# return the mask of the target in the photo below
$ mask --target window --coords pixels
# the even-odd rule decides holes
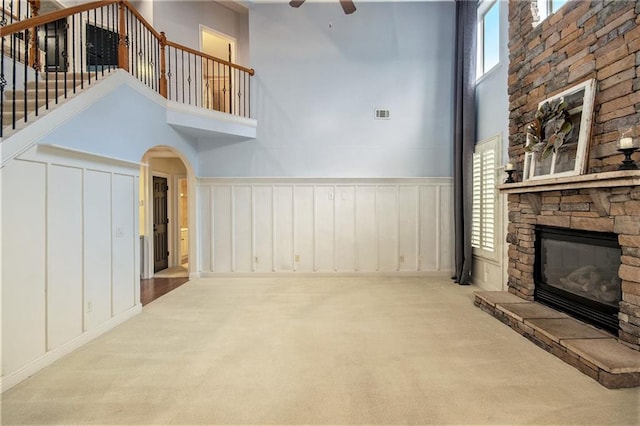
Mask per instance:
[[[477,67],[476,74],[478,78],[486,73],[499,63],[499,1],[489,1],[485,0],[480,2],[478,8],[477,43]]]
[[[497,182],[496,169],[498,162],[498,150],[500,137],[496,136],[476,145],[475,151],[473,155],[473,194],[472,217],[472,227],[471,240],[475,255],[487,258],[497,259],[495,236],[497,211],[497,193],[496,186]]]
[[[568,0],[538,0],[532,3],[532,7],[534,27],[536,25],[545,19],[550,15],[558,11],[562,6],[568,2]]]

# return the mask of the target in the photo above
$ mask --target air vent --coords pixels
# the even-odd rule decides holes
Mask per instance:
[[[390,118],[390,110],[388,109],[375,109],[375,119],[380,120],[389,120]]]

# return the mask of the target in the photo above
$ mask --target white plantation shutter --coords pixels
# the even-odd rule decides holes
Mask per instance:
[[[495,184],[495,170],[496,166],[495,157],[495,150],[487,150],[482,153],[482,219],[481,248],[493,252],[494,250],[494,232],[495,210],[495,197],[496,193]]]
[[[472,247],[477,248],[481,248],[481,219],[482,197],[482,154],[477,152],[473,154],[473,195],[472,218],[472,228],[471,239]]]
[[[477,145],[473,157],[473,192],[472,225],[471,243],[477,255],[482,255],[491,257],[495,250],[496,207],[497,195],[496,185],[497,147],[496,139],[492,139]]]

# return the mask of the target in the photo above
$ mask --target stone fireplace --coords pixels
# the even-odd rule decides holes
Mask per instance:
[[[508,247],[508,292],[475,292],[475,304],[536,344],[609,388],[640,387],[640,170],[606,172],[538,181],[499,185],[500,190],[508,194],[509,221],[507,239]]]
[[[623,158],[616,145],[621,128],[640,126],[640,2],[580,1],[570,2],[534,27],[530,1],[509,0],[509,157],[517,166],[517,183],[498,185],[508,200],[508,292],[488,292],[476,296],[476,304],[542,347],[608,387],[640,386],[640,170],[617,170]],[[556,229],[579,235],[609,235],[617,254],[605,254],[614,260],[613,273],[598,271],[601,276],[592,285],[605,286],[604,281],[619,283],[619,293],[614,299],[613,294],[604,295],[604,304],[613,308],[608,324],[583,325],[565,314],[562,306],[551,309],[534,301],[553,306],[537,286],[536,255],[541,262],[540,239],[542,229]],[[595,100],[584,174],[522,181],[526,152],[526,128],[533,121],[540,102],[592,78],[595,82]],[[576,281],[568,285],[578,285],[582,275],[595,271],[587,257],[586,264],[556,276],[555,280]],[[640,153],[635,153],[634,161],[640,160]],[[616,364],[623,357],[626,363]]]
[[[611,331],[620,339],[636,350],[640,349],[640,298],[637,294],[640,288],[640,186],[621,186],[606,188],[579,188],[583,184],[602,185],[624,184],[628,179],[640,185],[640,172],[611,172],[571,178],[575,181],[582,178],[582,182],[542,183],[532,188],[523,183],[515,184],[517,188],[507,188],[507,192],[520,192],[509,194],[509,225],[507,239],[509,245],[508,290],[526,300],[534,301],[536,293],[535,264],[536,254],[536,227],[551,227],[555,229],[579,231],[577,235],[583,235],[581,231],[611,234],[620,248],[614,280],[620,282],[620,291],[616,327],[599,326]],[[579,274],[578,268],[596,265],[587,261],[562,278],[566,280],[572,272]],[[547,190],[553,186],[570,189]],[[598,180],[604,176],[614,177],[608,180]],[[580,281],[579,276],[573,281]],[[606,277],[610,282],[612,277]]]
[[[508,229],[508,291],[526,300],[534,300],[535,290],[534,270],[536,226],[547,226],[572,230],[616,234],[621,250],[619,276],[621,284],[617,337],[631,348],[640,350],[640,171],[617,171],[624,156],[616,149],[620,128],[640,125],[640,2],[569,2],[534,28],[531,2],[513,1],[509,3],[510,38],[509,92],[510,100],[509,153],[522,170],[525,154],[525,128],[534,118],[539,102],[576,84],[591,79],[596,81],[595,102],[586,173],[578,176],[523,181],[500,188],[508,195],[509,224]]]

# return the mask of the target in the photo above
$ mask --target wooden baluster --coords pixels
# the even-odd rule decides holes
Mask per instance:
[[[37,27],[30,28],[30,41],[28,65],[33,68],[39,70],[40,66],[38,58],[39,54],[37,35]],[[31,17],[37,17],[39,12],[40,6],[40,0],[28,0],[28,3],[31,9]]]
[[[165,33],[161,31],[161,37],[159,41],[161,50],[160,53],[160,71],[159,88],[159,92],[161,96],[167,98],[167,83],[166,72],[165,53],[166,41],[167,41]]]
[[[129,47],[129,43],[126,31],[125,14],[125,6],[123,2],[118,3],[119,11],[119,26],[118,61],[118,67],[125,70],[125,71],[129,71],[128,52]]]

